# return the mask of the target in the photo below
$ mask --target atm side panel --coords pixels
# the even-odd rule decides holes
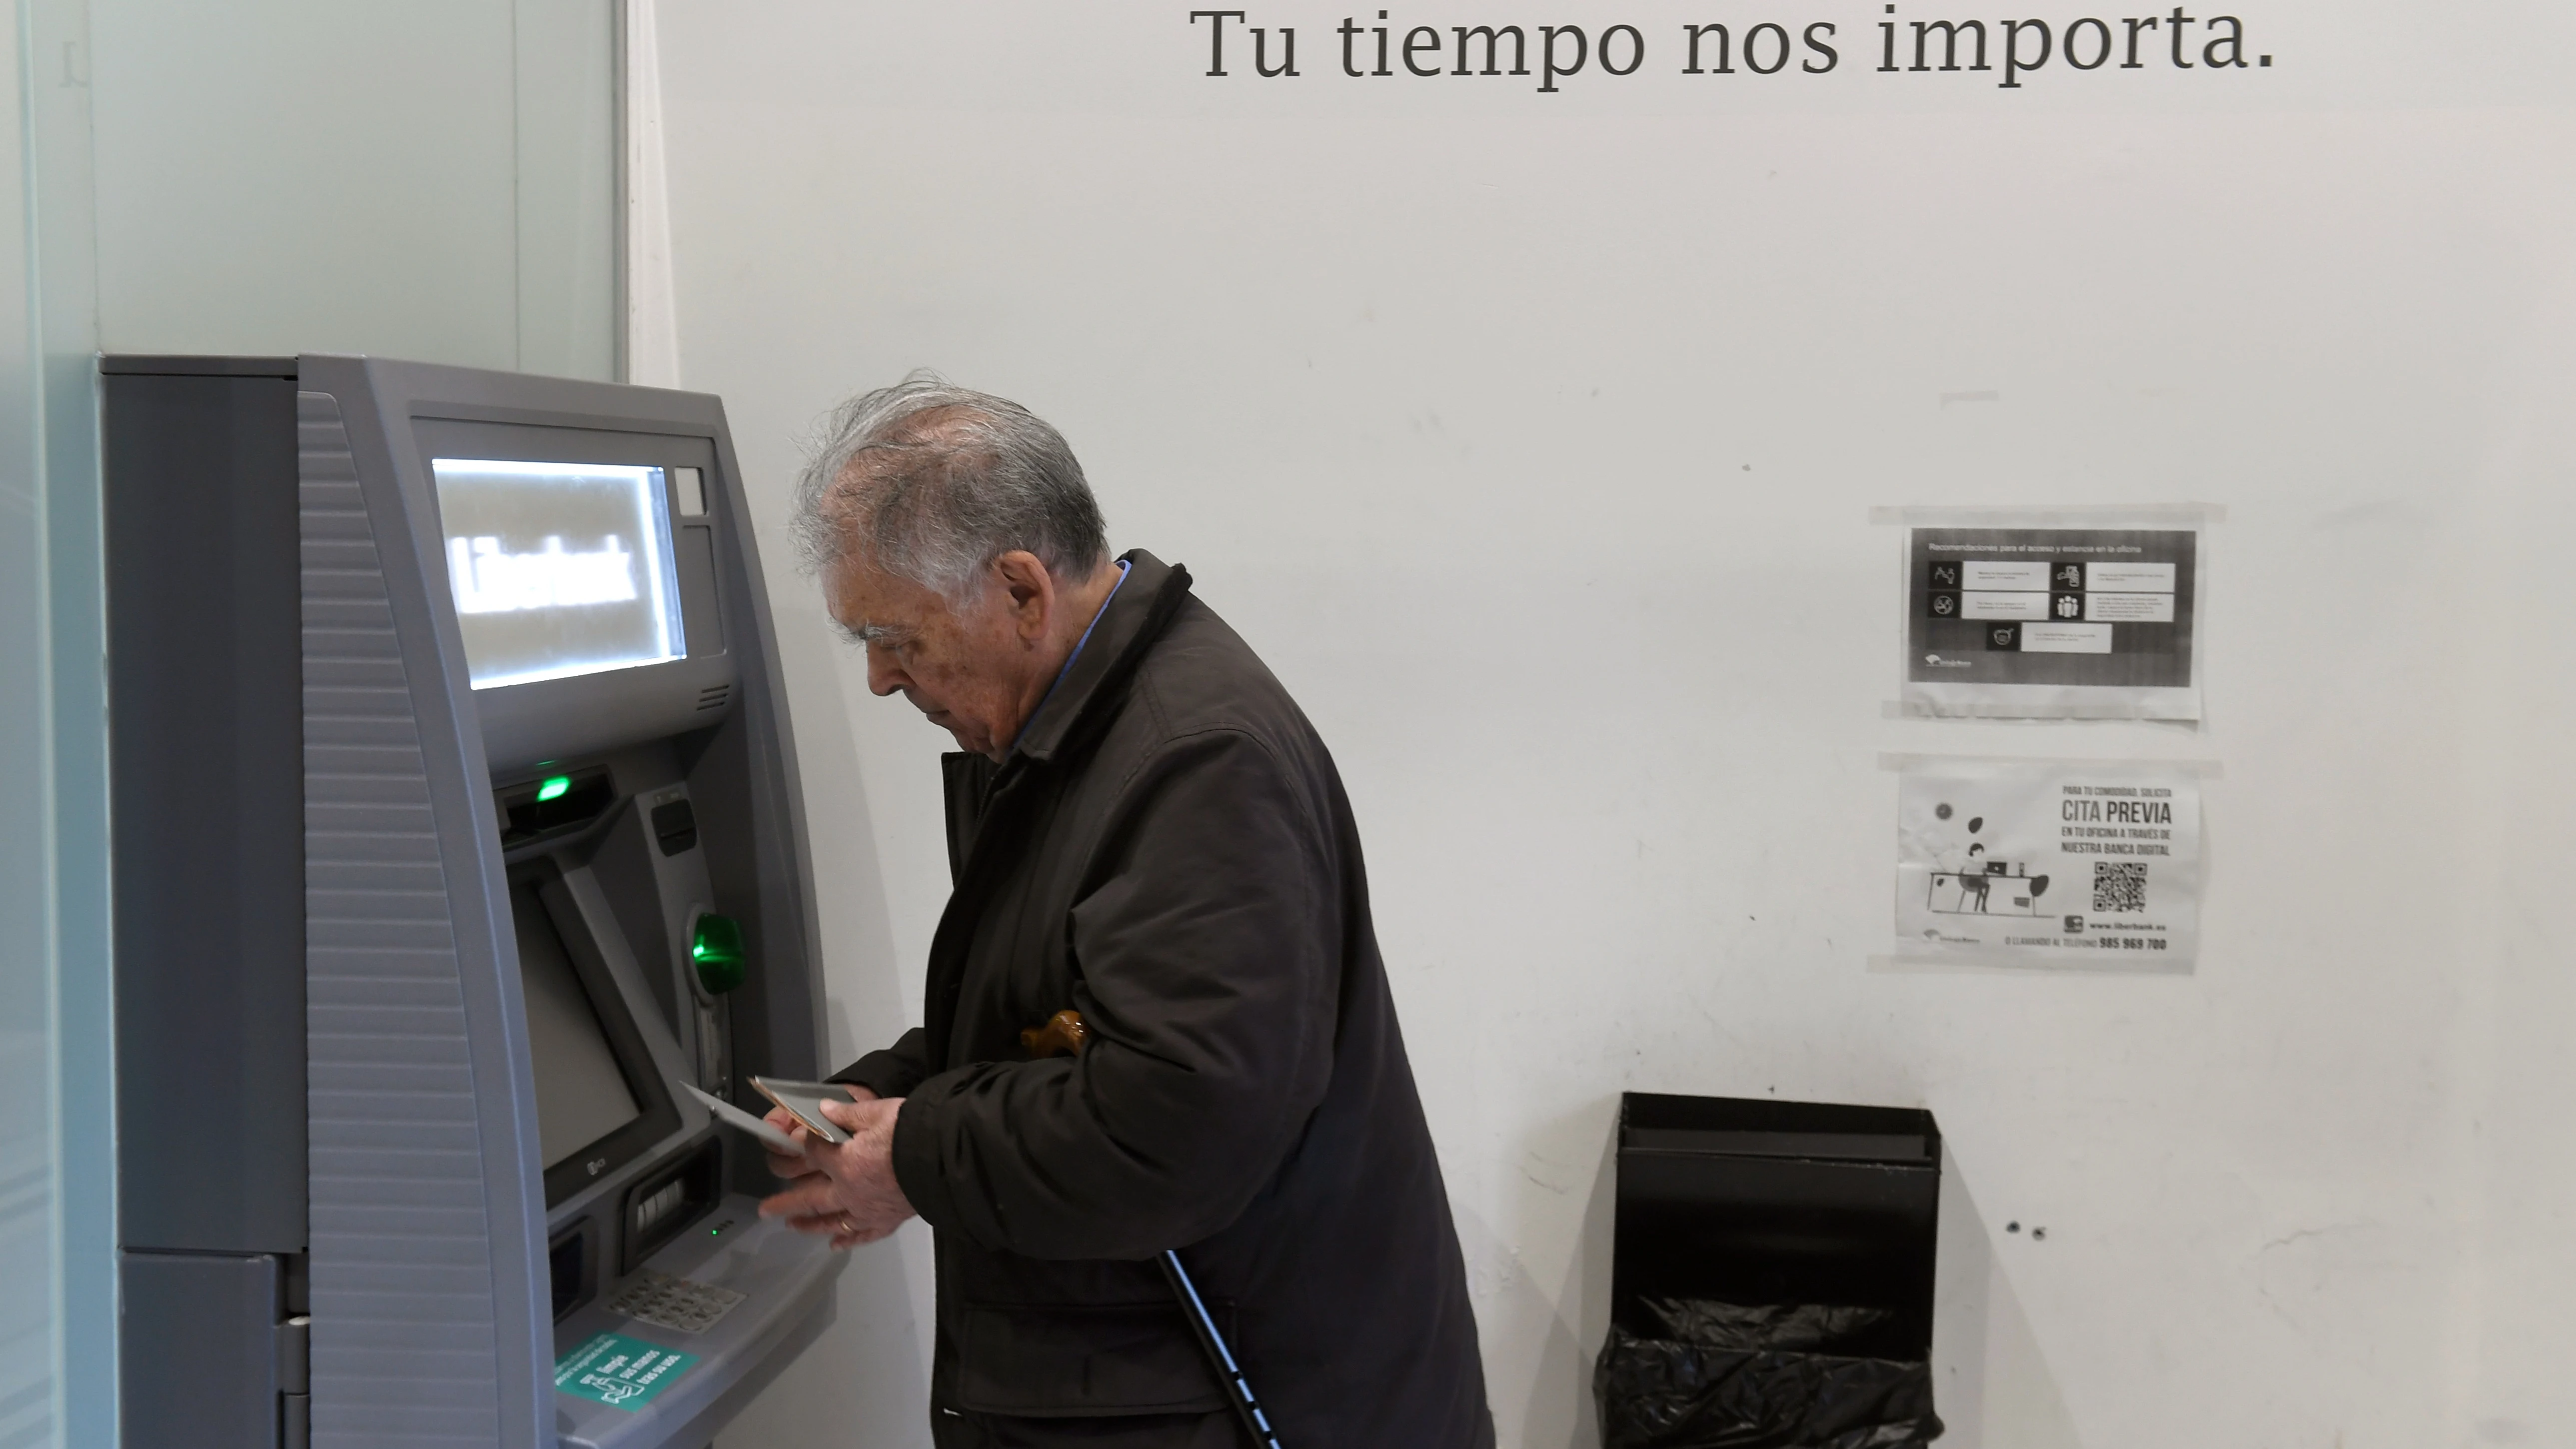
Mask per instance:
[[[301,1271],[307,1239],[302,842],[294,380],[284,359],[105,358],[101,368],[110,707],[117,1082],[120,1440],[127,1445],[260,1449],[301,1445]]]
[[[110,373],[102,378],[111,699],[120,1246],[132,1250],[299,1254],[306,1236],[303,915],[294,382],[286,377]]]

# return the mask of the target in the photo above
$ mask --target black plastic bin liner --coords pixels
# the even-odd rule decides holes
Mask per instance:
[[[1920,1449],[1944,1431],[1933,1411],[1929,1363],[1842,1355],[1827,1351],[1885,1320],[1883,1310],[1820,1305],[1745,1306],[1700,1299],[1648,1299],[1640,1304],[1660,1319],[1665,1337],[1647,1338],[1614,1325],[1596,1364],[1594,1383],[1605,1449]]]

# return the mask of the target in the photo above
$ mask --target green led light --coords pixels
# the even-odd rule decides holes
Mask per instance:
[[[548,778],[541,783],[535,797],[536,801],[541,803],[551,801],[567,794],[572,782],[569,776],[558,776]]]
[[[709,912],[697,916],[690,953],[701,986],[711,995],[722,995],[740,987],[747,977],[747,953],[739,923],[731,917]]]

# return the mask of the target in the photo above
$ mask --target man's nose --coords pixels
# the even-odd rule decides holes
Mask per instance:
[[[888,696],[912,683],[893,658],[892,651],[871,645],[866,652],[869,687],[872,693],[880,697]]]

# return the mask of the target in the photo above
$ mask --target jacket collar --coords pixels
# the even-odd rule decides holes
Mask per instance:
[[[1038,762],[1051,761],[1098,712],[1094,702],[1113,694],[1189,594],[1192,579],[1183,565],[1167,565],[1141,548],[1120,556],[1131,568],[1093,627],[1091,637],[1059,684],[1022,729],[1007,758],[1023,756]]]

